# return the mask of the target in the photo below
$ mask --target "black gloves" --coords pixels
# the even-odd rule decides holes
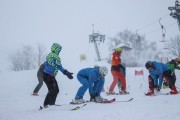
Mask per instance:
[[[63,73],[65,75],[70,79],[74,79],[73,78],[72,74],[74,73],[71,73],[66,70],[64,70]]]
[[[160,92],[160,88],[161,89],[158,85],[155,85],[154,87],[157,92]]]
[[[120,68],[124,69],[122,70],[125,71],[125,67],[121,65],[120,64]]]
[[[165,89],[169,87],[168,83],[167,82],[163,82],[163,89]]]
[[[96,101],[95,98],[97,95],[98,97],[97,93],[93,93],[95,94],[91,94],[90,97],[90,102],[95,102]]]
[[[167,82],[163,82],[163,86],[168,86]]]

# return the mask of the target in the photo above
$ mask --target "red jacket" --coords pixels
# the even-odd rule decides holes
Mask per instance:
[[[114,52],[112,58],[112,65],[114,66],[116,66],[122,63],[121,62],[120,54],[116,52]]]
[[[112,58],[112,62],[111,71],[115,71],[114,70],[118,72],[120,72],[121,62],[120,54],[116,52],[114,52]]]

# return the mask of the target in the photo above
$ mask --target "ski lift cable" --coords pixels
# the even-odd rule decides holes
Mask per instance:
[[[161,29],[159,28],[145,33],[143,34],[149,34],[159,31],[161,31]],[[175,25],[176,23],[177,25],[176,21],[175,23],[172,23],[166,26],[165,27],[165,28],[169,28]]]
[[[136,30],[138,31],[142,31],[142,30],[147,28],[153,25],[158,22],[159,22],[159,18],[158,20],[156,20],[138,29]],[[162,17],[160,18],[163,19],[164,19],[170,15],[168,14],[167,14]]]

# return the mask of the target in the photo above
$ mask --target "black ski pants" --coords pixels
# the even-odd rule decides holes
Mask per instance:
[[[59,92],[59,88],[56,80],[55,77],[45,73],[43,75],[43,79],[46,85],[47,85],[48,91],[48,92],[44,101],[44,106],[49,105],[55,105],[56,100],[57,96],[57,95]]]
[[[170,89],[171,87],[175,86],[176,78],[175,74],[170,70],[166,70],[168,71],[163,72],[163,77],[164,77],[168,80],[166,81],[169,86]]]

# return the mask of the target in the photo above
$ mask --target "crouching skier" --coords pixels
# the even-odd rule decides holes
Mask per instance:
[[[178,94],[178,92],[175,86],[176,79],[175,70],[175,69],[180,70],[180,67],[178,66],[180,63],[180,58],[175,58],[177,59],[172,59],[172,60],[166,63],[166,65],[170,67],[171,69],[171,71],[168,71],[163,74],[163,83],[164,81],[163,86],[167,86],[171,89],[170,94]]]
[[[106,74],[107,76],[108,71],[107,67],[103,66],[100,67],[89,68],[85,68],[79,71],[77,75],[77,78],[78,80],[82,85],[78,90],[76,94],[75,99],[71,102],[74,104],[80,104],[86,102],[87,102],[87,101],[83,99],[83,97],[87,89],[89,89],[89,93],[91,97],[90,98],[91,103],[92,101],[97,102],[103,102],[105,99],[100,96],[101,91],[102,91],[105,79]]]
[[[173,82],[175,80],[174,75],[170,68],[170,67],[165,64],[158,62],[152,61],[154,62],[148,61],[145,66],[146,66],[146,67],[148,70],[150,74],[148,77],[149,85],[149,89],[150,89],[148,93],[145,94],[146,96],[150,96],[154,95],[154,91],[155,89],[158,93],[161,89],[163,80],[165,80],[165,78],[167,78],[169,82],[170,81],[172,82],[171,85],[169,86],[171,90],[170,94],[173,94],[172,91],[176,91],[176,92],[173,93],[176,93],[177,91],[175,86],[174,85],[175,82]]]

